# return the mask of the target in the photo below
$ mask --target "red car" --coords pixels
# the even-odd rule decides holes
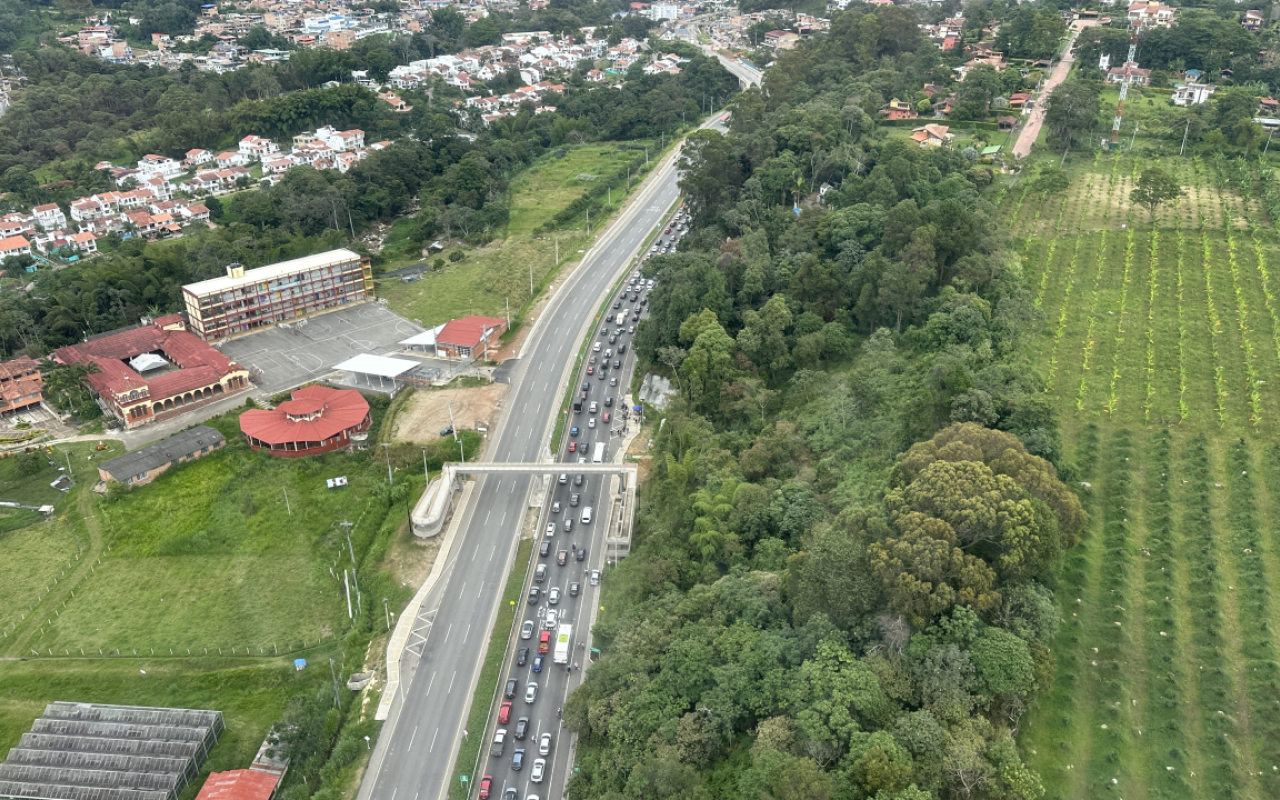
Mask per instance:
[[[549,650],[551,635],[551,631],[545,630],[540,633],[538,652],[541,654],[546,654]],[[503,705],[509,710],[510,702]]]
[[[595,371],[595,370],[594,366],[588,366],[587,369],[587,375],[593,375]]]
[[[576,452],[577,446],[577,441],[570,441],[568,445],[568,452],[572,453]]]
[[[602,418],[602,422],[606,424],[610,423],[611,419],[610,412],[604,412]]]
[[[492,781],[492,775],[484,775],[479,785],[478,800],[489,800],[490,796]]]
[[[512,702],[505,702],[501,705],[498,717],[498,724],[504,725],[509,723],[512,710]]]

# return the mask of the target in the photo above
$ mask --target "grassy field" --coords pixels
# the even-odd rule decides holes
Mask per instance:
[[[1047,200],[1012,189],[1002,203],[1024,255],[1025,272],[1046,322],[1034,352],[1061,416],[1067,461],[1074,464],[1092,523],[1083,543],[1070,553],[1056,587],[1064,624],[1056,645],[1057,681],[1051,694],[1036,703],[1023,727],[1023,750],[1044,779],[1048,798],[1268,798],[1280,796],[1280,673],[1270,621],[1280,610],[1280,396],[1280,310],[1270,272],[1280,256],[1280,238],[1255,196],[1257,186],[1233,161],[1162,159],[1184,184],[1184,198],[1160,211],[1153,227],[1145,211],[1127,202],[1133,182],[1147,161],[1127,155],[1086,160],[1073,167],[1071,189]]]
[[[449,262],[440,272],[426,271],[421,280],[406,283],[394,278],[379,281],[378,292],[396,312],[430,326],[472,313],[505,317],[508,301],[513,315],[530,299],[530,274],[536,294],[555,268],[556,239],[561,263],[573,260],[589,243],[583,219],[573,228],[535,238],[532,231],[546,225],[556,214],[590,189],[593,181],[584,176],[610,176],[636,158],[635,150],[619,150],[615,145],[597,144],[566,149],[564,157],[544,156],[514,180],[511,189],[511,216],[506,236],[479,249],[465,249],[466,258],[459,262]],[[395,225],[384,247],[390,258],[386,269],[393,270],[422,260],[406,242],[413,220],[402,220]],[[611,210],[619,207],[625,198],[620,190],[612,193]],[[593,233],[601,221],[592,218]]]

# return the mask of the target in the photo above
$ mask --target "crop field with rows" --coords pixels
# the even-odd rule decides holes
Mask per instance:
[[[1001,200],[1045,326],[1034,353],[1061,418],[1064,449],[1092,520],[1086,537],[1070,554],[1055,587],[1063,620],[1055,650],[1057,674],[1054,690],[1030,709],[1022,742],[1026,757],[1042,774],[1049,798],[1280,798],[1280,674],[1274,619],[1280,621],[1280,287],[1271,273],[1280,271],[1280,233],[1265,209],[1257,164],[1221,159],[1163,159],[1159,165],[1182,183],[1183,197],[1161,207],[1153,226],[1145,209],[1131,204],[1129,194],[1146,163],[1141,157],[1100,155],[1071,169],[1071,188],[1048,198],[1014,186]]]

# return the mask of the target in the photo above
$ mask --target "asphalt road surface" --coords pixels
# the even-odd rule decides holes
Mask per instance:
[[[422,658],[405,678],[404,698],[384,727],[359,794],[361,800],[444,800],[463,735],[483,736],[482,731],[464,732],[466,716],[524,517],[530,478],[504,475],[479,478],[471,505],[465,511],[453,562],[441,577],[445,584]],[[485,458],[495,462],[535,462],[547,458],[549,438],[562,398],[562,384],[605,292],[631,263],[633,256],[678,197],[675,159],[669,155],[651,174],[626,211],[584,257],[581,264],[556,291],[524,348],[512,376],[512,388]],[[536,702],[544,709],[563,701],[568,674],[551,672],[545,680],[547,693]],[[586,562],[571,569],[601,568],[603,525],[594,525]],[[585,607],[589,598],[584,595],[578,606]]]

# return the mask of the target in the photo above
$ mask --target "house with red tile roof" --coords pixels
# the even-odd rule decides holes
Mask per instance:
[[[508,329],[506,320],[473,315],[446,323],[436,337],[436,351],[439,356],[456,359],[486,358],[498,337]]]
[[[276,774],[250,769],[211,773],[195,800],[271,800],[280,779]]]
[[[179,319],[175,324],[149,323],[99,336],[82,343],[58,349],[54,355],[58,363],[90,363],[97,369],[86,377],[86,382],[111,413],[129,429],[174,416],[216,398],[249,389],[249,375],[246,369],[188,331]]]
[[[0,239],[0,260],[7,258],[31,254],[31,246],[29,241],[21,235]]]
[[[0,362],[0,414],[17,411],[39,404],[42,400],[42,378],[38,363],[33,359],[21,357],[7,362]]]

